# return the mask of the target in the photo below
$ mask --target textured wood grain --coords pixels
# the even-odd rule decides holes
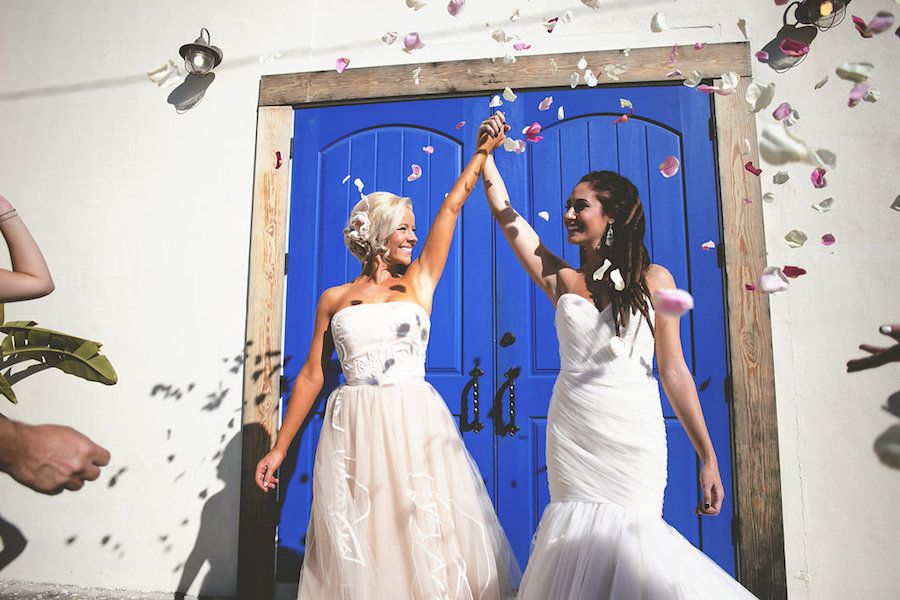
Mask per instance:
[[[774,381],[774,366],[768,296],[746,290],[745,284],[754,284],[766,265],[760,179],[745,169],[746,161],[758,166],[755,120],[744,98],[749,79],[744,77],[734,95],[715,99],[719,168],[723,216],[732,392],[732,419],[734,456],[735,512],[737,519],[738,573],[743,584],[761,598],[783,599],[787,597],[781,491]],[[745,155],[745,140],[752,140],[751,151]]]
[[[274,535],[276,519],[275,493],[263,493],[253,482],[256,464],[271,448],[277,428],[280,387],[286,224],[290,179],[290,143],[294,111],[289,107],[267,107],[258,109],[258,118],[250,244],[249,282],[244,379],[238,573],[238,594],[240,598],[253,599],[271,598],[274,591]]]
[[[599,85],[622,83],[680,81],[684,78],[665,76],[676,69],[686,74],[695,69],[712,79],[732,70],[742,77],[751,75],[749,48],[746,42],[709,45],[698,52],[691,45],[680,48],[675,66],[669,59],[671,48],[645,48],[631,50],[627,57],[621,50],[547,55],[520,56],[515,63],[505,64],[499,59],[486,59],[349,69],[341,73],[332,71],[270,75],[262,77],[260,85],[259,106],[292,106],[425,96],[499,92],[508,86],[514,90],[568,86],[573,71],[583,72],[575,66],[583,56],[594,72],[602,72],[605,65],[624,65],[627,69],[616,81],[602,74],[599,78]],[[416,85],[413,74],[415,68],[421,68]],[[557,67],[555,74],[550,62],[551,58],[555,60]]]

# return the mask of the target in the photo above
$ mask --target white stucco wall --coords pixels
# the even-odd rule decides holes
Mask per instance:
[[[241,372],[235,360],[243,345],[257,88],[263,74],[331,69],[339,55],[351,58],[350,68],[501,56],[505,51],[489,36],[496,27],[521,36],[537,54],[679,44],[685,54],[696,41],[718,42],[744,39],[736,23],[745,17],[753,51],[760,49],[781,27],[782,9],[771,0],[737,3],[702,0],[603,1],[596,12],[575,0],[470,0],[460,17],[449,17],[441,0],[414,12],[401,0],[114,2],[0,0],[0,191],[17,206],[49,261],[58,289],[46,299],[7,306],[7,319],[36,319],[40,325],[99,340],[119,373],[120,384],[109,388],[46,372],[16,386],[21,404],[0,409],[10,419],[71,424],[111,450],[113,458],[100,480],[77,493],[45,498],[0,477],[0,517],[17,526],[29,541],[24,554],[0,573],[1,578],[162,591],[174,591],[195,548],[210,561],[184,581],[193,593],[230,594],[235,588],[238,505]],[[859,37],[849,20],[818,36],[805,63],[781,75],[754,61],[755,77],[777,86],[775,103],[757,116],[759,124],[772,123],[771,110],[785,100],[801,113],[796,130],[813,146],[834,150],[839,159],[825,190],[812,189],[808,165],[791,165],[789,183],[775,187],[770,178],[777,168],[763,164],[762,188],[777,195],[764,209],[770,266],[799,265],[809,272],[771,300],[782,473],[788,584],[791,599],[889,598],[900,585],[894,558],[900,523],[895,517],[900,474],[879,464],[871,443],[897,419],[879,408],[896,389],[900,364],[848,376],[843,367],[861,342],[879,343],[878,324],[900,320],[895,262],[900,214],[888,208],[900,190],[894,179],[900,148],[896,111],[899,41],[892,30],[870,40]],[[206,26],[226,55],[203,102],[191,111],[179,115],[144,73],[177,56],[177,48],[195,37]],[[875,63],[871,84],[883,92],[880,103],[846,107],[850,83],[836,78],[834,67],[849,60]],[[427,47],[408,55],[379,39],[385,31],[418,31]],[[900,11],[891,0],[855,2],[851,10],[869,20],[878,9]],[[805,230],[811,240],[801,249],[788,248],[782,236],[793,228]],[[540,23],[568,9],[575,18],[548,35]],[[650,18],[663,10],[671,30],[651,34]],[[831,195],[838,201],[833,211],[822,215],[809,206]],[[823,233],[834,233],[837,243],[827,248],[817,241]],[[812,86],[826,74],[830,82],[817,92]],[[520,20],[507,18],[518,7]]]

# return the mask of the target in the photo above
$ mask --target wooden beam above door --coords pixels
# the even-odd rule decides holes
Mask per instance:
[[[598,76],[598,85],[682,81],[684,77],[668,77],[676,68],[684,75],[697,70],[710,79],[718,79],[724,72],[732,71],[743,77],[751,76],[750,52],[747,41],[717,44],[710,44],[697,52],[689,44],[680,48],[676,66],[670,59],[671,48],[640,48],[630,50],[627,56],[622,50],[592,51],[560,54],[519,56],[515,63],[507,65],[500,59],[487,59],[409,64],[355,69],[349,68],[341,74],[333,70],[302,73],[268,75],[261,77],[258,106],[304,106],[333,103],[438,95],[470,94],[474,92],[495,93],[508,86],[514,90],[568,86],[573,71],[583,75],[577,64],[583,56],[594,73],[602,72],[605,65],[622,65],[628,69],[615,80],[605,75]],[[417,84],[413,71],[421,67]],[[555,72],[551,65],[551,58],[557,63]]]

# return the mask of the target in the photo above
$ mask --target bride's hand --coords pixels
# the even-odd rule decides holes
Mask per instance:
[[[724,497],[724,489],[716,462],[704,463],[701,467],[699,475],[699,479],[702,490],[702,498],[701,502],[694,510],[694,514],[707,515],[715,515],[719,514]]]
[[[261,459],[258,463],[255,474],[255,482],[263,491],[268,492],[269,488],[274,488],[279,481],[274,475],[284,458],[284,454],[274,449]]]

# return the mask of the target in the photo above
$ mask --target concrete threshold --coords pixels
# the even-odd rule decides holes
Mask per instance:
[[[4,580],[0,580],[0,600],[163,600],[235,600],[236,596],[215,596],[205,595],[197,596],[177,594],[170,592],[145,592],[130,590],[117,590],[98,588],[91,588],[72,585],[58,584],[45,584]],[[274,600],[293,600],[297,598],[298,584],[277,583]]]

